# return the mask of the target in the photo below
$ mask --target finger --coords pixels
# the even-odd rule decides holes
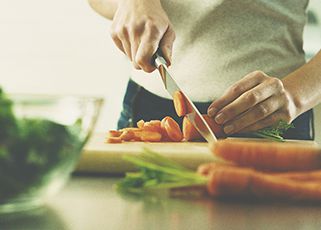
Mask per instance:
[[[131,46],[132,62],[135,68],[136,69],[140,70],[141,69],[140,66],[136,63],[135,56],[136,58],[138,48],[140,44],[140,40],[141,39],[137,38],[131,42],[132,45]]]
[[[129,35],[127,30],[125,29],[123,29],[118,35],[119,40],[121,40],[123,48],[124,48],[124,51],[128,58],[132,61],[131,47]]]
[[[167,61],[169,67],[171,65],[172,57],[172,50],[173,44],[176,38],[175,32],[174,31],[172,27],[173,26],[169,26],[163,37],[160,42],[159,46],[166,61]]]
[[[142,38],[138,48],[137,51],[135,58],[135,62],[139,65],[140,68],[149,73],[154,71],[156,68],[151,62],[153,54],[155,53],[158,47],[161,37],[160,33],[152,29],[148,29]]]
[[[259,84],[263,81],[266,76],[265,74],[259,71],[255,71],[255,72],[250,73],[240,80],[227,89],[227,90],[223,95],[223,96],[216,100],[209,106],[208,111],[208,115],[212,117],[214,117],[218,111],[233,101],[245,92],[251,89]]]
[[[264,128],[272,126],[276,124],[281,120],[283,120],[283,117],[281,112],[277,111],[276,112],[261,120],[256,122],[253,124],[247,127],[242,130],[241,129],[241,133],[246,133],[259,130]]]
[[[264,119],[275,112],[281,108],[284,103],[282,99],[281,99],[276,95],[275,95],[258,104],[251,109],[244,113],[239,117],[226,125],[223,127],[225,133],[228,134],[239,132],[246,128],[247,127],[258,122],[259,121]]]
[[[215,118],[216,123],[223,124],[229,121],[234,119],[242,113],[246,111],[265,100],[274,94],[278,93],[280,89],[279,84],[271,78],[272,79],[267,80],[244,93],[239,97],[235,100],[219,111]]]
[[[145,28],[141,25],[136,25],[138,26],[134,26],[130,32],[130,36],[131,50],[131,59],[133,64],[136,69],[141,69],[137,63],[136,63],[135,59],[137,52],[139,46],[141,41],[141,36],[143,32],[143,28]]]
[[[123,47],[121,40],[119,40],[118,36],[112,35],[112,38],[115,44],[118,48],[119,49],[125,54],[126,54]]]

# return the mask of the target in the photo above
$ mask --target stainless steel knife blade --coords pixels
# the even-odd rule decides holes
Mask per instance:
[[[165,88],[173,98],[175,92],[180,91],[185,98],[186,104],[188,109],[188,113],[186,115],[187,117],[194,126],[199,132],[206,140],[209,143],[217,141],[217,139],[215,135],[208,125],[203,117],[196,107],[186,94],[180,89],[176,82],[169,73],[168,70],[166,61],[157,51],[155,55],[154,54],[155,61],[155,65],[157,68],[160,74]]]

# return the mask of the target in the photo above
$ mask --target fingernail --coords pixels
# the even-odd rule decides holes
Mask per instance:
[[[224,123],[224,122],[226,118],[224,114],[223,113],[219,113],[215,118],[216,123],[220,124]]]
[[[216,113],[216,109],[214,107],[210,107],[212,108],[209,108],[208,113],[209,116],[213,117],[215,114]]]
[[[228,125],[224,127],[224,132],[227,134],[233,133],[232,132],[234,128],[233,125]]]

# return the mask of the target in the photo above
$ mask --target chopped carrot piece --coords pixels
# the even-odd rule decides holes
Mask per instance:
[[[187,112],[186,103],[185,98],[181,91],[175,91],[175,92],[173,96],[174,107],[176,112],[179,117],[184,116]]]
[[[156,132],[147,131],[143,131],[138,134],[140,138],[141,141],[150,142],[158,142],[162,139],[162,135],[160,133]]]
[[[182,140],[183,139],[183,135],[179,126],[176,121],[172,118],[168,116],[164,118],[163,117],[161,124],[164,130],[166,130],[166,132],[169,138],[173,141],[177,142]]]
[[[120,137],[123,141],[129,141],[135,138],[135,132],[130,130],[127,130],[123,132]]]
[[[226,137],[226,136],[222,128],[222,126],[218,125],[213,118],[209,117],[209,116],[205,114],[203,115],[202,115],[205,120],[217,138],[222,138]]]
[[[106,143],[122,143],[122,139],[119,137],[109,137],[106,139]]]
[[[145,131],[157,132],[161,133],[162,131],[161,125],[161,121],[157,120],[151,120],[153,121],[145,122],[145,123],[142,129]]]
[[[183,126],[182,131],[183,129],[183,135],[186,141],[191,141],[202,140],[203,138],[201,135],[193,125],[188,119],[187,117],[184,117],[183,122]],[[223,131],[221,126],[218,125],[212,118],[207,115],[202,115],[206,122],[209,126],[217,138],[221,138],[226,136],[225,135]]]
[[[108,137],[118,137],[123,133],[121,131],[117,130],[111,130],[109,131],[108,132]]]
[[[132,127],[127,127],[129,128],[125,128],[118,130],[122,132],[127,131],[132,131],[136,132],[137,131],[141,131],[141,129],[140,128]]]
[[[143,120],[141,120],[137,122],[137,127],[141,129],[142,128],[143,128],[145,121]]]
[[[186,116],[183,119],[183,123],[182,128],[184,139],[187,141],[192,141],[201,140],[203,139],[201,135],[196,129]]]

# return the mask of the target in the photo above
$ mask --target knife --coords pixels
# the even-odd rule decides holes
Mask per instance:
[[[186,115],[189,120],[208,143],[216,142],[218,140],[217,139],[213,132],[194,104],[190,99],[179,87],[168,71],[167,64],[166,60],[163,57],[160,53],[160,51],[157,51],[153,57],[155,65],[157,68],[159,72],[163,82],[165,88],[172,97],[173,97],[175,92],[180,91],[181,93],[185,98],[186,103],[187,107],[188,110]]]

